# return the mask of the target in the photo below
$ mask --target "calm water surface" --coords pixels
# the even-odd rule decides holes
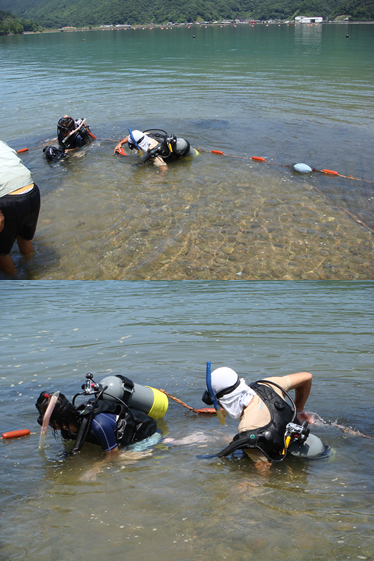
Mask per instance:
[[[374,99],[373,57],[374,37],[372,25],[254,26],[137,30],[33,35],[0,38],[0,77],[1,137],[15,148],[31,148],[22,158],[42,190],[42,208],[35,245],[37,253],[27,264],[14,252],[21,279],[123,279],[127,280],[234,279],[373,279],[373,171],[372,162]],[[126,134],[128,128],[160,127],[189,140],[200,152],[199,157],[171,165],[166,175],[151,167],[136,167],[137,157],[122,158],[113,156],[114,144]],[[98,141],[58,165],[50,166],[43,158],[42,145],[54,139],[57,120],[65,113],[86,118]],[[360,180],[329,176],[316,172],[307,176],[296,176],[290,168],[299,161],[319,170],[331,169]],[[252,162],[252,156],[265,157],[269,163]],[[211,149],[223,151],[227,156],[211,155]]]
[[[226,282],[46,282],[2,282],[2,319],[0,331],[1,432],[28,427],[33,432],[26,438],[1,442],[0,487],[1,559],[34,561],[107,559],[118,561],[132,557],[141,561],[223,559],[333,560],[373,559],[373,418],[374,380],[372,368],[373,284],[369,282],[230,283]],[[139,383],[162,388],[193,407],[202,407],[206,360],[211,360],[213,366],[230,365],[248,380],[307,369],[315,375],[308,406],[323,419],[313,430],[333,451],[327,460],[305,462],[295,459],[273,468],[268,478],[257,474],[249,460],[197,459],[220,450],[236,428],[233,422],[222,428],[216,418],[198,417],[172,401],[160,427],[165,437],[188,440],[182,445],[159,444],[150,455],[134,463],[111,464],[92,483],[82,483],[78,478],[102,456],[97,448],[86,444],[78,457],[61,458],[65,446],[48,432],[45,453],[38,453],[39,430],[34,404],[41,390],[62,390],[69,398],[78,391],[88,370],[99,380],[109,374],[124,373]]]

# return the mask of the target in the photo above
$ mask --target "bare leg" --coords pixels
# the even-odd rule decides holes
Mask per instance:
[[[9,255],[5,255],[1,256],[0,254],[0,269],[8,275],[13,276],[16,274],[16,271],[12,257]]]
[[[19,249],[22,254],[26,256],[30,256],[32,254],[33,250],[32,241],[30,240],[26,240],[18,236],[17,238],[17,242]]]

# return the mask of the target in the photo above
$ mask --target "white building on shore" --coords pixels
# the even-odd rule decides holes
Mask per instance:
[[[295,23],[304,23],[308,24],[315,23],[322,23],[323,21],[323,17],[312,17],[299,16],[295,17]]]

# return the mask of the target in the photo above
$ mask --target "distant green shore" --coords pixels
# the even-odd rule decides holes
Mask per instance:
[[[340,20],[338,21],[331,21],[319,23],[303,24],[305,23],[296,23],[293,21],[264,21],[242,22],[231,23],[231,22],[206,23],[174,24],[154,24],[132,25],[122,25],[118,26],[114,25],[82,27],[82,28],[76,27],[49,29],[44,29],[39,32],[24,32],[23,35],[33,35],[36,33],[56,33],[63,32],[68,33],[94,31],[124,31],[132,29],[150,29],[157,28],[161,29],[170,28],[213,27],[256,25],[293,25],[297,26],[310,25],[321,25],[348,24],[352,25],[363,24],[373,24],[374,22],[362,21],[346,21]]]

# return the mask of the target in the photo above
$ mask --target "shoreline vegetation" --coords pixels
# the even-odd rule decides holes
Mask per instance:
[[[337,23],[374,23],[374,0],[270,0],[201,0],[197,3],[193,0],[173,0],[159,0],[155,2],[148,0],[128,0],[124,3],[120,3],[116,0],[78,0],[65,0],[61,3],[57,0],[33,0],[25,4],[25,0],[0,0],[3,9],[0,12],[0,34],[17,34],[25,32],[45,32],[62,31],[138,29],[187,27],[198,26],[274,25]]]
[[[244,25],[290,25],[301,26],[306,25],[313,26],[317,26],[325,24],[373,24],[374,21],[352,21],[345,19],[338,19],[331,21],[327,21],[315,23],[297,23],[294,21],[271,20],[245,21],[239,21],[208,22],[180,23],[154,24],[145,24],[127,25],[125,24],[75,27],[71,26],[67,26],[62,28],[48,28],[34,32],[32,31],[24,31],[23,34],[47,33],[74,32],[101,31],[121,31],[143,29],[161,29],[203,27],[220,27]]]

